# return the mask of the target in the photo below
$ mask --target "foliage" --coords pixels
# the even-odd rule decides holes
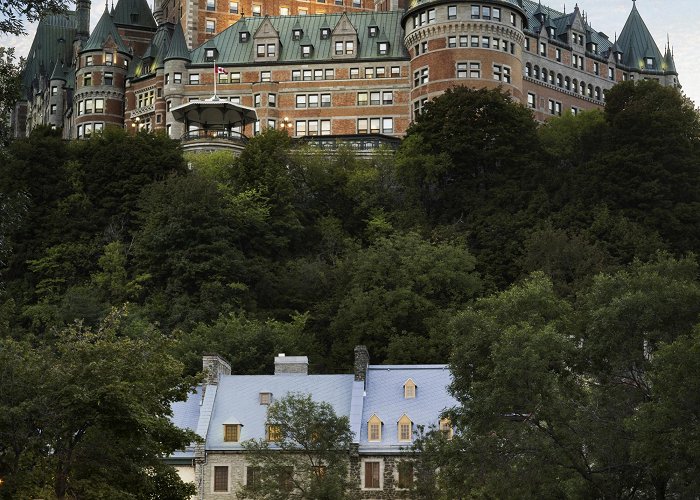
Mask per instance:
[[[9,141],[10,137],[10,130],[8,126],[10,122],[10,116],[16,103],[20,96],[21,84],[21,72],[22,60],[18,63],[15,61],[14,48],[0,47],[0,158],[3,158],[3,150]],[[6,22],[4,19],[0,21],[0,31],[4,31],[1,26]],[[4,7],[0,7],[1,13]]]
[[[134,329],[123,312],[115,311],[93,330],[76,323],[57,332],[53,346],[42,344],[35,347],[21,341],[1,339],[0,430],[0,475],[8,480],[0,491],[4,498],[35,497],[49,494],[60,499],[68,497],[101,498],[107,497],[140,498],[167,474],[167,482],[182,493],[191,494],[159,459],[161,455],[182,448],[194,438],[192,433],[178,429],[169,420],[171,402],[184,399],[196,379],[182,377],[183,365],[168,354],[169,340],[151,326],[138,325],[139,336],[126,336]]]
[[[310,395],[291,393],[275,401],[268,407],[267,424],[278,427],[280,439],[273,443],[262,439],[243,442],[249,463],[260,470],[259,484],[247,485],[243,493],[248,498],[271,500],[280,499],[338,500],[347,498],[348,482],[348,456],[352,435],[347,416],[337,416],[331,404],[313,401]]]

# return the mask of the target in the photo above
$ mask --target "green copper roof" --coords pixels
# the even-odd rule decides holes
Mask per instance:
[[[120,25],[125,26],[140,27],[155,30],[157,26],[150,8],[146,0],[119,0],[114,10],[114,23]]]
[[[118,51],[125,53],[129,53],[128,48],[119,34],[117,29],[109,13],[106,8],[101,17],[81,51],[82,52],[97,50],[102,50],[106,42],[111,38],[115,42]]]
[[[268,19],[279,34],[281,46],[278,62],[297,61],[332,61],[333,47],[332,37],[322,40],[320,36],[321,27],[335,27],[343,14],[323,14],[303,16],[287,16],[263,18],[255,17],[242,20],[234,24],[213,38],[219,51],[218,58],[219,65],[252,64],[255,60],[255,41],[253,36],[248,43],[239,43],[239,35],[241,31],[256,32],[264,19]],[[347,13],[348,18],[358,33],[359,45],[357,57],[353,59],[342,59],[343,62],[378,59],[376,40],[368,37],[368,28],[372,19],[389,41],[389,53],[381,59],[407,59],[408,55],[403,44],[403,32],[401,28],[401,18],[404,12],[398,11],[383,12]],[[191,51],[191,63],[205,63],[204,45]],[[314,48],[310,58],[303,59],[301,53],[301,41],[308,45],[309,41]],[[303,40],[293,40],[292,31],[298,24],[304,32]]]
[[[50,80],[59,80],[66,81],[66,70],[64,64],[60,61],[56,61],[54,68],[50,77]]]
[[[646,63],[640,58],[647,57],[655,59],[651,69],[656,70],[661,70],[662,64],[662,56],[653,38],[640,15],[634,2],[632,10],[618,38],[617,43],[623,53],[623,58],[622,62],[627,66],[637,68],[646,68]]]
[[[26,92],[30,91],[32,84],[39,75],[47,75],[55,69],[56,62],[70,63],[72,56],[72,43],[77,33],[77,18],[74,11],[70,11],[64,14],[46,16],[38,24],[36,34],[28,54],[22,80],[23,87]]]
[[[172,59],[180,59],[190,61],[190,53],[186,43],[183,30],[179,22],[175,24],[169,47],[163,61],[166,61]]]

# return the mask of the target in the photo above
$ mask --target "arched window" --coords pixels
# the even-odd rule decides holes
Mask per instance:
[[[587,96],[591,98],[593,98],[593,87],[590,83],[587,87]]]
[[[595,90],[595,99],[597,100],[601,100],[601,91],[600,87],[596,87]]]
[[[535,65],[533,71],[533,75],[535,79],[539,79],[540,75],[540,69],[538,65]]]
[[[528,77],[532,77],[532,65],[529,63],[527,63],[525,67],[525,75]]]
[[[572,82],[572,90],[574,93],[578,93],[579,91],[578,83],[577,79],[573,79]]]
[[[562,87],[563,85],[563,78],[562,74],[557,74],[556,79],[556,83],[558,87]]]
[[[549,82],[552,84],[556,83],[555,82],[555,75],[553,71],[550,71],[549,78]]]
[[[569,77],[568,76],[564,78],[565,86],[566,90],[570,90],[571,88],[571,81]]]
[[[541,80],[545,82],[547,82],[547,78],[548,72],[546,68],[542,68],[541,73]]]
[[[586,87],[585,82],[581,81],[579,84],[580,88],[579,92],[580,94],[585,96],[585,91]]]

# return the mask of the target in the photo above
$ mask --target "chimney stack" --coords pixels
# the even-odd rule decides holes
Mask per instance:
[[[205,374],[205,384],[210,385],[217,385],[222,375],[231,375],[231,367],[229,363],[218,354],[203,354],[203,370]]]
[[[275,370],[275,375],[308,375],[308,356],[287,356],[283,353],[281,353],[274,358]]]
[[[359,381],[366,382],[366,378],[369,361],[369,353],[367,347],[363,345],[359,345],[354,348],[354,380]]]

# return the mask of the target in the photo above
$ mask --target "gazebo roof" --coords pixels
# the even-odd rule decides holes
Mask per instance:
[[[212,98],[207,100],[202,100],[192,101],[182,105],[172,108],[173,117],[178,121],[199,124],[206,126],[233,126],[250,123],[257,121],[257,115],[255,110],[251,108],[241,106],[228,101],[220,100],[217,98]]]

